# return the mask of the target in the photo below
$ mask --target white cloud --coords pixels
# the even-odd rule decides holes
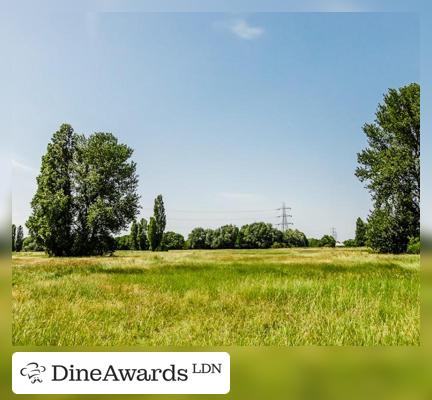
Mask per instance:
[[[12,168],[14,172],[19,171],[20,171],[33,174],[33,175],[38,173],[38,171],[34,168],[30,166],[24,164],[14,159],[12,159]]]
[[[264,29],[260,27],[255,27],[250,25],[244,20],[237,20],[232,24],[230,28],[231,32],[232,32],[239,37],[246,40],[250,40],[255,39],[259,37],[264,33]]]

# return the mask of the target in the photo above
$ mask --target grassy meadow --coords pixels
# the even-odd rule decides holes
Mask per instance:
[[[378,255],[359,249],[309,249],[177,251],[155,253],[134,251],[116,252],[113,257],[49,258],[41,253],[18,253],[13,255],[13,345],[87,345],[159,345],[194,346],[241,345],[418,345],[420,326],[420,279],[418,255]]]

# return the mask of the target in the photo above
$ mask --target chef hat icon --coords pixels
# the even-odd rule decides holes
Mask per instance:
[[[20,372],[22,376],[28,376],[28,377],[32,384],[36,382],[42,382],[42,379],[40,378],[40,374],[46,371],[46,368],[44,366],[40,366],[39,364],[35,362],[30,362],[32,363],[28,363],[26,367],[22,368]]]

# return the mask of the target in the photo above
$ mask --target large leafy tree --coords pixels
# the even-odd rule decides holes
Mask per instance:
[[[304,233],[296,229],[295,230],[291,229],[287,229],[283,234],[283,240],[284,244],[288,247],[307,247],[308,245],[308,241]]]
[[[368,147],[358,154],[359,166],[356,171],[357,177],[365,183],[371,194],[374,205],[374,209],[368,219],[367,240],[369,245],[374,249],[381,252],[392,252],[397,253],[406,251],[407,245],[410,237],[419,236],[420,224],[420,88],[418,84],[414,83],[398,89],[391,89],[385,94],[383,103],[378,105],[375,121],[364,125],[363,130],[368,140]]]
[[[240,247],[245,248],[269,248],[275,241],[275,230],[271,224],[262,222],[257,222],[255,223],[249,224],[242,226],[239,232],[239,236],[238,243]]]
[[[238,243],[240,247],[250,249],[264,249],[268,248],[277,240],[281,240],[280,235],[277,235],[275,230],[272,225],[264,222],[255,222],[251,224],[243,225],[240,229]]]
[[[336,241],[334,237],[330,235],[323,235],[323,236],[319,241],[319,247],[335,247],[336,243]]]
[[[115,247],[114,235],[125,229],[134,220],[139,208],[139,197],[137,193],[138,179],[136,172],[136,163],[130,160],[133,150],[125,144],[120,144],[115,136],[110,133],[99,132],[93,134],[87,139],[81,137],[80,144],[77,152],[79,161],[77,170],[75,186],[76,196],[76,210],[78,225],[78,232],[77,249],[79,254],[101,254],[111,252]]]
[[[227,249],[234,248],[236,244],[239,230],[236,226],[232,225],[225,225],[213,231],[213,236],[211,244],[211,248],[216,249]]]
[[[87,138],[83,135],[76,135],[70,125],[64,124],[54,135],[42,160],[41,172],[37,180],[38,188],[32,203],[33,212],[27,224],[31,234],[47,251],[51,255],[60,256],[102,254],[112,252],[115,248],[115,241],[113,235],[126,228],[135,217],[138,211],[138,196],[136,192],[138,182],[135,163],[129,160],[133,151],[128,146],[119,143],[116,137],[110,133],[97,132]]]
[[[189,234],[188,238],[188,242],[189,248],[194,249],[205,249],[206,247],[206,232],[203,228],[199,227],[197,227],[192,230]]]
[[[165,232],[163,236],[162,244],[161,247],[165,250],[180,250],[184,248],[184,244],[185,242],[184,238],[181,234],[173,232]]]
[[[69,255],[73,244],[72,230],[74,209],[72,193],[73,187],[74,156],[76,152],[77,136],[70,125],[64,123],[53,136],[47,147],[47,152],[42,158],[41,170],[37,180],[37,190],[32,200],[31,205],[33,211],[27,223],[30,234],[34,237],[37,244],[43,246],[50,255],[59,256]]]

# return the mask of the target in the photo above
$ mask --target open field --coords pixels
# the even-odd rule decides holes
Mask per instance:
[[[181,251],[159,253],[123,251],[112,257],[70,258],[49,258],[40,253],[21,253],[13,256],[13,345],[24,345],[232,345],[418,345],[420,326],[420,292],[419,255],[377,255],[358,249],[311,249]]]

